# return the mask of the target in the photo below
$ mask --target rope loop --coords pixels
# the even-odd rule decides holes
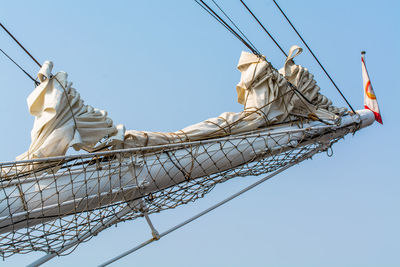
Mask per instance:
[[[331,145],[327,148],[326,153],[328,157],[332,157],[333,155],[333,149]]]

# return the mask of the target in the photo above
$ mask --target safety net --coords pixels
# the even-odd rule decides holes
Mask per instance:
[[[255,176],[271,173],[292,163],[298,163],[322,151],[326,151],[332,144],[347,134],[358,130],[358,124],[353,122],[346,125],[336,126],[313,122],[297,121],[297,127],[293,122],[248,133],[201,141],[111,151],[72,156],[1,163],[0,220],[0,253],[4,258],[17,253],[26,253],[34,251],[43,251],[49,253],[59,253],[64,247],[73,243],[75,248],[79,243],[88,240],[101,231],[117,223],[142,217],[144,213],[150,214],[173,208],[199,199],[212,190],[216,185],[236,177]],[[69,249],[66,253],[73,251]]]

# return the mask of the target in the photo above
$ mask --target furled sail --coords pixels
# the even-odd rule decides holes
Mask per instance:
[[[320,89],[316,83],[313,76],[305,67],[298,65],[294,63],[293,59],[297,56],[302,52],[302,48],[295,45],[290,48],[289,54],[286,60],[283,68],[278,71],[286,78],[286,80],[295,86],[318,110],[317,114],[322,117],[323,115],[321,114],[322,110],[328,111],[338,115],[343,115],[347,111],[346,107],[338,108],[332,105],[332,101],[325,96],[320,93]],[[292,109],[292,113],[296,113],[296,111],[303,105],[295,105],[296,106]],[[301,113],[300,114],[304,115],[304,110],[302,111],[297,111]]]
[[[93,151],[101,148],[115,141],[123,141],[123,126],[114,126],[112,120],[107,116],[107,112],[85,105],[78,92],[72,87],[72,83],[67,80],[68,74],[64,72],[58,72],[54,77],[51,73],[53,66],[52,62],[46,61],[38,73],[38,77],[41,83],[34,90],[29,96],[27,100],[29,111],[35,118],[34,124],[31,133],[31,144],[28,151],[17,157],[17,160],[22,160],[64,155],[70,146],[77,150],[82,149],[89,151]],[[99,143],[104,138],[109,139],[105,142]]]
[[[131,130],[127,131],[125,136],[124,147],[149,146],[200,140],[251,131],[260,128],[287,121],[292,115],[309,118],[327,120],[333,123],[345,112],[346,108],[336,108],[328,98],[319,93],[320,89],[307,69],[293,62],[293,58],[301,53],[302,49],[297,46],[292,46],[284,66],[279,72],[265,59],[247,52],[242,52],[237,68],[241,73],[241,79],[236,88],[238,95],[238,102],[244,106],[244,110],[238,113],[226,112],[218,116],[190,126],[176,132],[166,133]]]
[[[175,132],[153,132],[133,130],[126,131],[123,125],[115,126],[105,111],[97,109],[85,104],[78,93],[67,80],[68,75],[64,72],[59,72],[55,75],[50,74],[54,65],[48,61],[44,63],[38,75],[41,84],[32,92],[28,98],[29,112],[36,117],[31,134],[32,142],[28,151],[16,158],[20,160],[65,155],[68,148],[72,147],[77,150],[82,149],[90,152],[122,144],[124,148],[150,146],[201,140],[225,136],[250,131],[280,123],[290,121],[293,116],[329,121],[334,124],[347,109],[334,107],[328,98],[319,93],[319,89],[312,75],[303,67],[294,63],[293,58],[301,53],[302,49],[296,45],[289,50],[289,55],[282,69],[277,71],[265,58],[243,51],[237,67],[241,73],[241,78],[236,87],[239,103],[245,107],[242,112],[225,112],[217,117],[208,119]]]
[[[36,116],[32,136],[32,143],[29,151],[20,157],[29,160],[0,163],[0,248],[0,256],[7,257],[14,254],[35,251],[59,254],[77,245],[113,224],[169,209],[188,203],[204,196],[217,185],[235,177],[254,176],[263,174],[274,175],[327,149],[341,138],[373,123],[375,115],[367,109],[344,115],[345,109],[334,108],[328,99],[319,93],[319,88],[308,70],[294,63],[292,59],[302,51],[299,47],[292,47],[283,69],[278,71],[263,58],[243,52],[238,67],[242,74],[237,90],[239,103],[244,104],[244,110],[238,113],[226,112],[219,116],[185,128],[175,133],[164,133],[125,131],[124,126],[115,126],[105,111],[101,111],[84,104],[76,91],[67,80],[67,74],[62,72],[51,76],[52,62],[46,62],[39,73],[40,84],[27,99],[31,114]],[[62,157],[70,146],[90,151],[108,148],[110,150]],[[46,156],[60,156],[47,158],[34,158]]]

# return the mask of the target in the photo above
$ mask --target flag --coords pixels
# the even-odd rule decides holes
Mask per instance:
[[[380,123],[383,124],[381,115],[379,109],[378,103],[376,97],[376,96],[372,87],[366,67],[365,62],[365,51],[361,52],[362,56],[361,58],[362,64],[363,87],[364,89],[364,106],[365,108],[370,110],[374,113],[375,117],[375,120]]]

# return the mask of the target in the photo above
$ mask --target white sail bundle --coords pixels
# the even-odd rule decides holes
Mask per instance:
[[[64,155],[69,147],[73,147],[77,150],[82,149],[92,152],[117,141],[123,142],[123,126],[114,126],[112,120],[107,117],[107,112],[92,107],[84,104],[78,92],[72,87],[72,83],[67,80],[68,74],[64,72],[58,72],[54,77],[51,73],[53,68],[53,62],[46,61],[42,66],[38,74],[38,78],[41,82],[29,96],[27,100],[29,111],[35,118],[34,124],[31,133],[31,144],[28,151],[17,157],[17,160],[21,160]],[[109,141],[106,143],[98,143],[106,136]]]
[[[83,104],[78,94],[67,81],[67,76],[64,72],[51,76],[52,63],[44,64],[39,74],[41,83],[28,99],[31,113],[36,116],[30,150],[17,161],[0,164],[1,181],[0,198],[0,255],[7,257],[16,253],[25,253],[38,250],[50,253],[59,253],[72,242],[76,245],[88,239],[100,231],[116,223],[178,206],[202,197],[218,184],[235,177],[266,174],[283,168],[289,164],[298,163],[328,149],[334,143],[346,135],[373,123],[373,112],[363,110],[355,114],[347,114],[344,109],[333,107],[330,101],[320,93],[313,76],[304,68],[293,63],[293,58],[301,52],[300,47],[292,47],[282,70],[278,71],[264,58],[243,52],[238,67],[241,72],[241,79],[237,87],[239,103],[244,104],[244,110],[238,113],[228,112],[173,133],[160,133],[137,131],[125,131],[124,126],[115,126],[106,113]],[[103,150],[98,152],[72,156],[63,156],[70,146],[88,151]]]
[[[172,133],[162,133],[131,130],[126,132],[124,146],[131,147],[166,144],[199,140],[250,131],[291,120],[293,115],[308,118],[327,120],[334,124],[340,116],[337,115],[343,115],[346,109],[334,107],[329,99],[319,93],[320,88],[316,84],[312,74],[302,66],[294,64],[293,59],[303,51],[299,46],[294,46],[290,49],[288,57],[283,68],[278,72],[266,59],[247,52],[242,52],[237,68],[241,73],[241,79],[236,88],[238,95],[238,102],[244,106],[244,110],[240,112],[226,112],[217,117],[206,120]]]
[[[107,112],[84,104],[78,92],[72,87],[72,83],[67,81],[68,73],[60,72],[53,76],[51,72],[54,65],[50,62],[45,62],[37,75],[41,83],[28,97],[28,105],[30,113],[35,116],[35,120],[31,135],[32,142],[28,151],[17,157],[17,160],[30,159],[64,155],[69,147],[73,147],[77,150],[82,149],[91,152],[112,146],[116,147],[123,142],[123,147],[127,148],[202,140],[255,130],[259,128],[291,120],[293,115],[308,118],[327,120],[333,123],[347,110],[334,107],[331,101],[319,93],[320,89],[310,73],[301,66],[294,64],[293,59],[303,51],[298,46],[294,46],[289,50],[289,55],[282,69],[278,72],[266,59],[243,51],[237,66],[241,73],[241,79],[236,88],[238,95],[238,102],[244,106],[243,111],[237,113],[233,112],[226,112],[215,118],[211,118],[173,133],[150,132],[133,130],[126,131],[123,125],[114,126],[113,121],[107,117]]]

